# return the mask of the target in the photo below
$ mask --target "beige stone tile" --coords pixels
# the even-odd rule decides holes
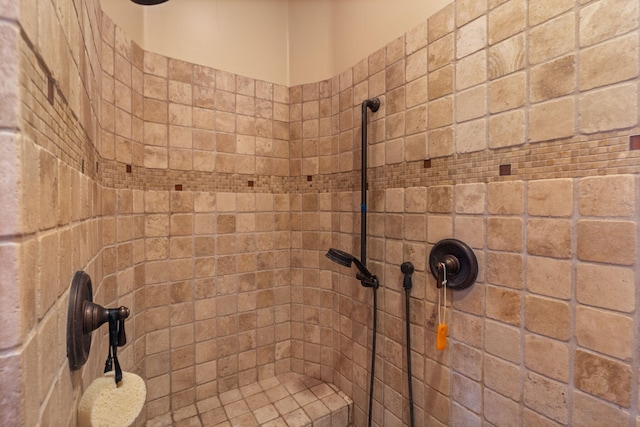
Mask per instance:
[[[523,241],[523,223],[520,218],[494,217],[487,218],[487,244],[489,249],[506,251],[521,252]]]
[[[630,392],[631,388],[631,368],[627,365],[592,353],[588,353],[578,349],[574,360],[575,378],[575,386],[579,389],[591,394],[623,407],[629,407],[631,398]]]
[[[528,294],[525,298],[525,328],[529,331],[560,340],[565,341],[569,339],[570,335],[570,314],[569,305],[565,302],[552,299],[539,297]]]
[[[567,382],[569,378],[571,366],[570,367],[571,353],[568,344],[534,334],[525,334],[525,366],[529,369],[558,381]]]
[[[447,127],[438,129],[428,132],[428,153],[431,158],[437,158],[452,155],[454,152],[454,148],[453,131],[452,127]]]
[[[166,78],[168,75],[168,63],[167,58],[161,55],[146,51],[144,53],[144,65],[143,72]]]
[[[390,90],[399,86],[405,83],[405,62],[406,61],[402,60],[388,66],[385,73],[385,79],[386,89]]]
[[[639,5],[635,2],[630,2],[623,0],[603,0],[584,7],[580,12],[579,21],[580,47],[589,46],[627,32],[634,28],[637,28],[639,20],[638,15]]]
[[[451,397],[457,402],[475,412],[480,412],[482,405],[482,391],[479,383],[458,374],[454,373],[452,375],[451,390]]]
[[[579,210],[581,215],[588,216],[608,217],[612,216],[617,217],[625,217],[633,215],[635,211],[634,205],[635,195],[635,181],[633,176],[629,175],[610,175],[612,176],[594,177],[588,177],[581,180],[578,185],[579,196]]]
[[[447,34],[447,35],[429,44],[427,60],[427,67],[430,72],[440,68],[452,62],[454,58],[454,39],[453,34]],[[427,52],[425,48],[425,54]]]
[[[455,145],[457,153],[465,153],[479,151],[487,148],[487,121],[483,118],[470,121],[457,125],[455,137],[456,137]]]
[[[566,424],[568,420],[568,401],[566,397],[568,393],[568,386],[533,373],[528,373],[524,379],[524,388],[523,401],[526,406],[545,415],[545,416],[562,424]]]
[[[523,69],[525,64],[525,39],[523,35],[519,34],[493,45],[489,48],[488,69],[488,74],[489,78],[493,79],[504,76],[513,72]]]
[[[625,360],[631,358],[632,349],[628,346],[633,334],[633,321],[630,317],[593,308],[578,306],[576,309],[576,337],[578,344],[582,347]]]
[[[524,30],[526,22],[526,5],[524,0],[509,0],[509,1],[494,9],[488,14],[488,38],[489,44],[493,44],[512,36]]]
[[[459,59],[463,58],[485,47],[487,42],[487,16],[482,16],[458,29],[456,33],[456,58]]]
[[[525,125],[526,116],[524,110],[515,110],[500,114],[491,116],[489,120],[488,145],[491,148],[498,148],[524,144],[525,140],[526,124]]]
[[[481,50],[464,58],[459,60],[456,65],[456,75],[455,84],[458,91],[485,82],[487,78],[487,54],[486,50]]]
[[[486,114],[487,95],[485,85],[481,85],[456,94],[456,122],[462,122],[480,117]]]
[[[455,16],[457,25],[461,26],[477,18],[486,13],[487,9],[487,5],[486,2],[478,2],[471,0],[460,0],[455,4],[456,14]]]
[[[496,393],[489,389],[484,389],[484,408],[483,412],[486,419],[494,425],[499,426],[509,426],[513,421],[519,417],[519,404],[516,402],[498,393]]]
[[[529,26],[534,26],[557,16],[573,7],[574,2],[570,0],[561,0],[557,1],[549,0],[530,0],[528,7]]]
[[[422,160],[427,158],[427,147],[426,134],[423,132],[408,136],[405,139],[405,161],[411,161]]]
[[[524,212],[524,183],[521,181],[512,181],[510,182],[495,182],[489,183],[488,188],[487,204],[489,213],[500,215],[517,215]]]
[[[390,42],[386,46],[386,64],[389,65],[394,63],[404,57],[404,53],[405,43],[404,36],[400,36]],[[341,90],[344,89],[341,81]],[[345,88],[352,84],[348,83]]]
[[[521,400],[520,380],[521,374],[518,366],[495,357],[489,356],[484,357],[483,369],[485,386],[490,388],[511,399],[516,402]]]
[[[427,25],[428,41],[432,42],[453,31],[455,20],[455,4],[449,4],[433,14],[428,18]]]
[[[520,326],[521,320],[520,311],[521,313],[521,301],[520,292],[508,289],[491,286],[487,286],[486,291],[486,316],[495,320],[511,324],[515,326]]]
[[[607,263],[619,265],[632,265],[636,252],[636,226],[633,222],[621,221],[587,220],[579,220],[577,226],[577,252],[578,258],[584,261],[591,261]]]
[[[532,68],[530,74],[530,93],[529,98],[531,102],[538,102],[560,97],[574,92],[576,85],[576,60],[574,55],[567,55]]]
[[[449,65],[429,73],[428,76],[428,99],[433,100],[450,94],[453,92],[454,70],[453,65]]]
[[[572,266],[570,261],[559,260],[555,259],[542,257],[528,256],[526,268],[526,285],[528,290],[535,293],[552,297],[568,300],[572,295]]]
[[[487,319],[485,322],[485,329],[484,348],[487,353],[497,356],[514,363],[519,363],[521,358],[520,349],[521,334],[519,329],[503,323]]]
[[[638,76],[638,68],[639,46],[638,37],[635,33],[622,37],[580,51],[579,86],[581,90],[585,90],[619,82],[633,78]]]
[[[635,305],[634,284],[634,274],[632,270],[624,268],[592,264],[578,264],[576,272],[576,296],[579,303],[628,313],[632,312]]]
[[[530,30],[528,56],[530,64],[537,64],[567,53],[575,49],[575,17],[573,13],[569,13],[547,22]]]
[[[434,129],[449,125],[453,123],[453,97],[445,97],[429,103],[428,106],[428,129]]]
[[[486,195],[486,185],[481,183],[475,184],[460,184],[455,186],[455,213],[476,214],[484,213],[485,209]]]
[[[405,115],[405,134],[410,135],[426,131],[427,125],[427,110],[426,106],[419,106],[407,111]]]
[[[491,82],[489,88],[489,111],[492,113],[498,113],[520,107],[524,105],[526,98],[526,73],[523,72],[519,73],[515,73],[503,78]]]
[[[573,211],[573,184],[571,179],[554,179],[552,180],[539,180],[529,182],[528,189],[528,201],[527,205],[529,214],[537,216],[568,217],[572,215]]]
[[[532,106],[529,111],[529,121],[528,138],[530,142],[535,142],[572,136],[575,131],[575,102],[572,96],[553,100]]]
[[[466,217],[457,215],[455,219],[455,238],[456,238],[464,242],[473,248],[482,248],[484,245],[486,233],[486,229],[483,218],[477,217]]]
[[[572,234],[570,220],[542,219],[529,219],[527,225],[527,250],[530,254],[556,258],[569,258],[573,252],[571,244]]]
[[[574,390],[573,397],[572,411],[573,417],[573,422],[578,425],[586,425],[590,424],[601,425],[624,425],[629,424],[630,415],[623,409],[609,404],[597,398]]]
[[[523,268],[523,263],[521,255],[496,252],[489,252],[487,259],[487,281],[493,284],[511,287],[511,288],[522,289],[524,285]]]
[[[632,83],[589,92],[581,97],[579,101],[580,130],[587,133],[591,133],[634,126],[637,122],[638,110],[638,100],[633,96],[637,88],[637,84]]]

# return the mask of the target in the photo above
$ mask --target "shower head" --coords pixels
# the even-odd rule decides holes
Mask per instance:
[[[146,5],[144,6],[151,5],[155,5],[163,3],[169,0],[130,0],[133,2],[140,5]]]
[[[352,263],[354,263],[364,279],[369,279],[373,276],[367,269],[357,258],[350,254],[340,250],[332,248],[330,248],[325,256],[334,262],[346,267],[351,267]]]

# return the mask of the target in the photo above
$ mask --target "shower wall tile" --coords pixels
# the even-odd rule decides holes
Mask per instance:
[[[538,102],[559,97],[570,94],[575,90],[576,75],[576,60],[574,55],[568,55],[535,67],[531,68],[530,85],[530,95],[529,97],[532,102]]]
[[[525,366],[533,371],[553,379],[560,381],[567,382],[570,374],[570,350],[567,344],[556,340],[532,334],[526,334],[524,341],[524,352]]]
[[[489,44],[494,44],[523,30],[526,22],[526,6],[524,0],[511,0],[490,11],[488,18],[488,38]]]

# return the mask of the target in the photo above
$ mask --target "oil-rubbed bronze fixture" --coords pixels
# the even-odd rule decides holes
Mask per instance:
[[[478,265],[476,256],[470,247],[460,240],[454,239],[445,239],[436,243],[432,249],[429,256],[429,264],[431,271],[437,282],[437,287],[440,288],[444,285],[448,288],[456,290],[464,289],[470,286],[475,282],[478,272]]]
[[[130,310],[126,307],[122,306],[118,308],[105,308],[93,302],[92,285],[90,276],[83,271],[77,271],[72,281],[69,300],[67,324],[67,355],[71,371],[81,368],[87,360],[91,345],[91,339],[92,331],[109,321],[110,349],[107,365],[111,367],[111,359],[116,363],[116,377],[118,376],[119,364],[117,360],[117,348],[126,345],[126,335],[123,321],[130,316]]]

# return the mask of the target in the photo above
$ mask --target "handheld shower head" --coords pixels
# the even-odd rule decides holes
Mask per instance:
[[[342,266],[349,267],[354,263],[359,271],[355,278],[361,281],[364,286],[377,286],[377,278],[369,272],[365,265],[354,256],[338,249],[330,248],[326,254],[326,257]]]
[[[326,257],[332,261],[340,265],[347,267],[351,267],[352,262],[354,259],[353,255],[337,249],[330,248],[326,254]]]

